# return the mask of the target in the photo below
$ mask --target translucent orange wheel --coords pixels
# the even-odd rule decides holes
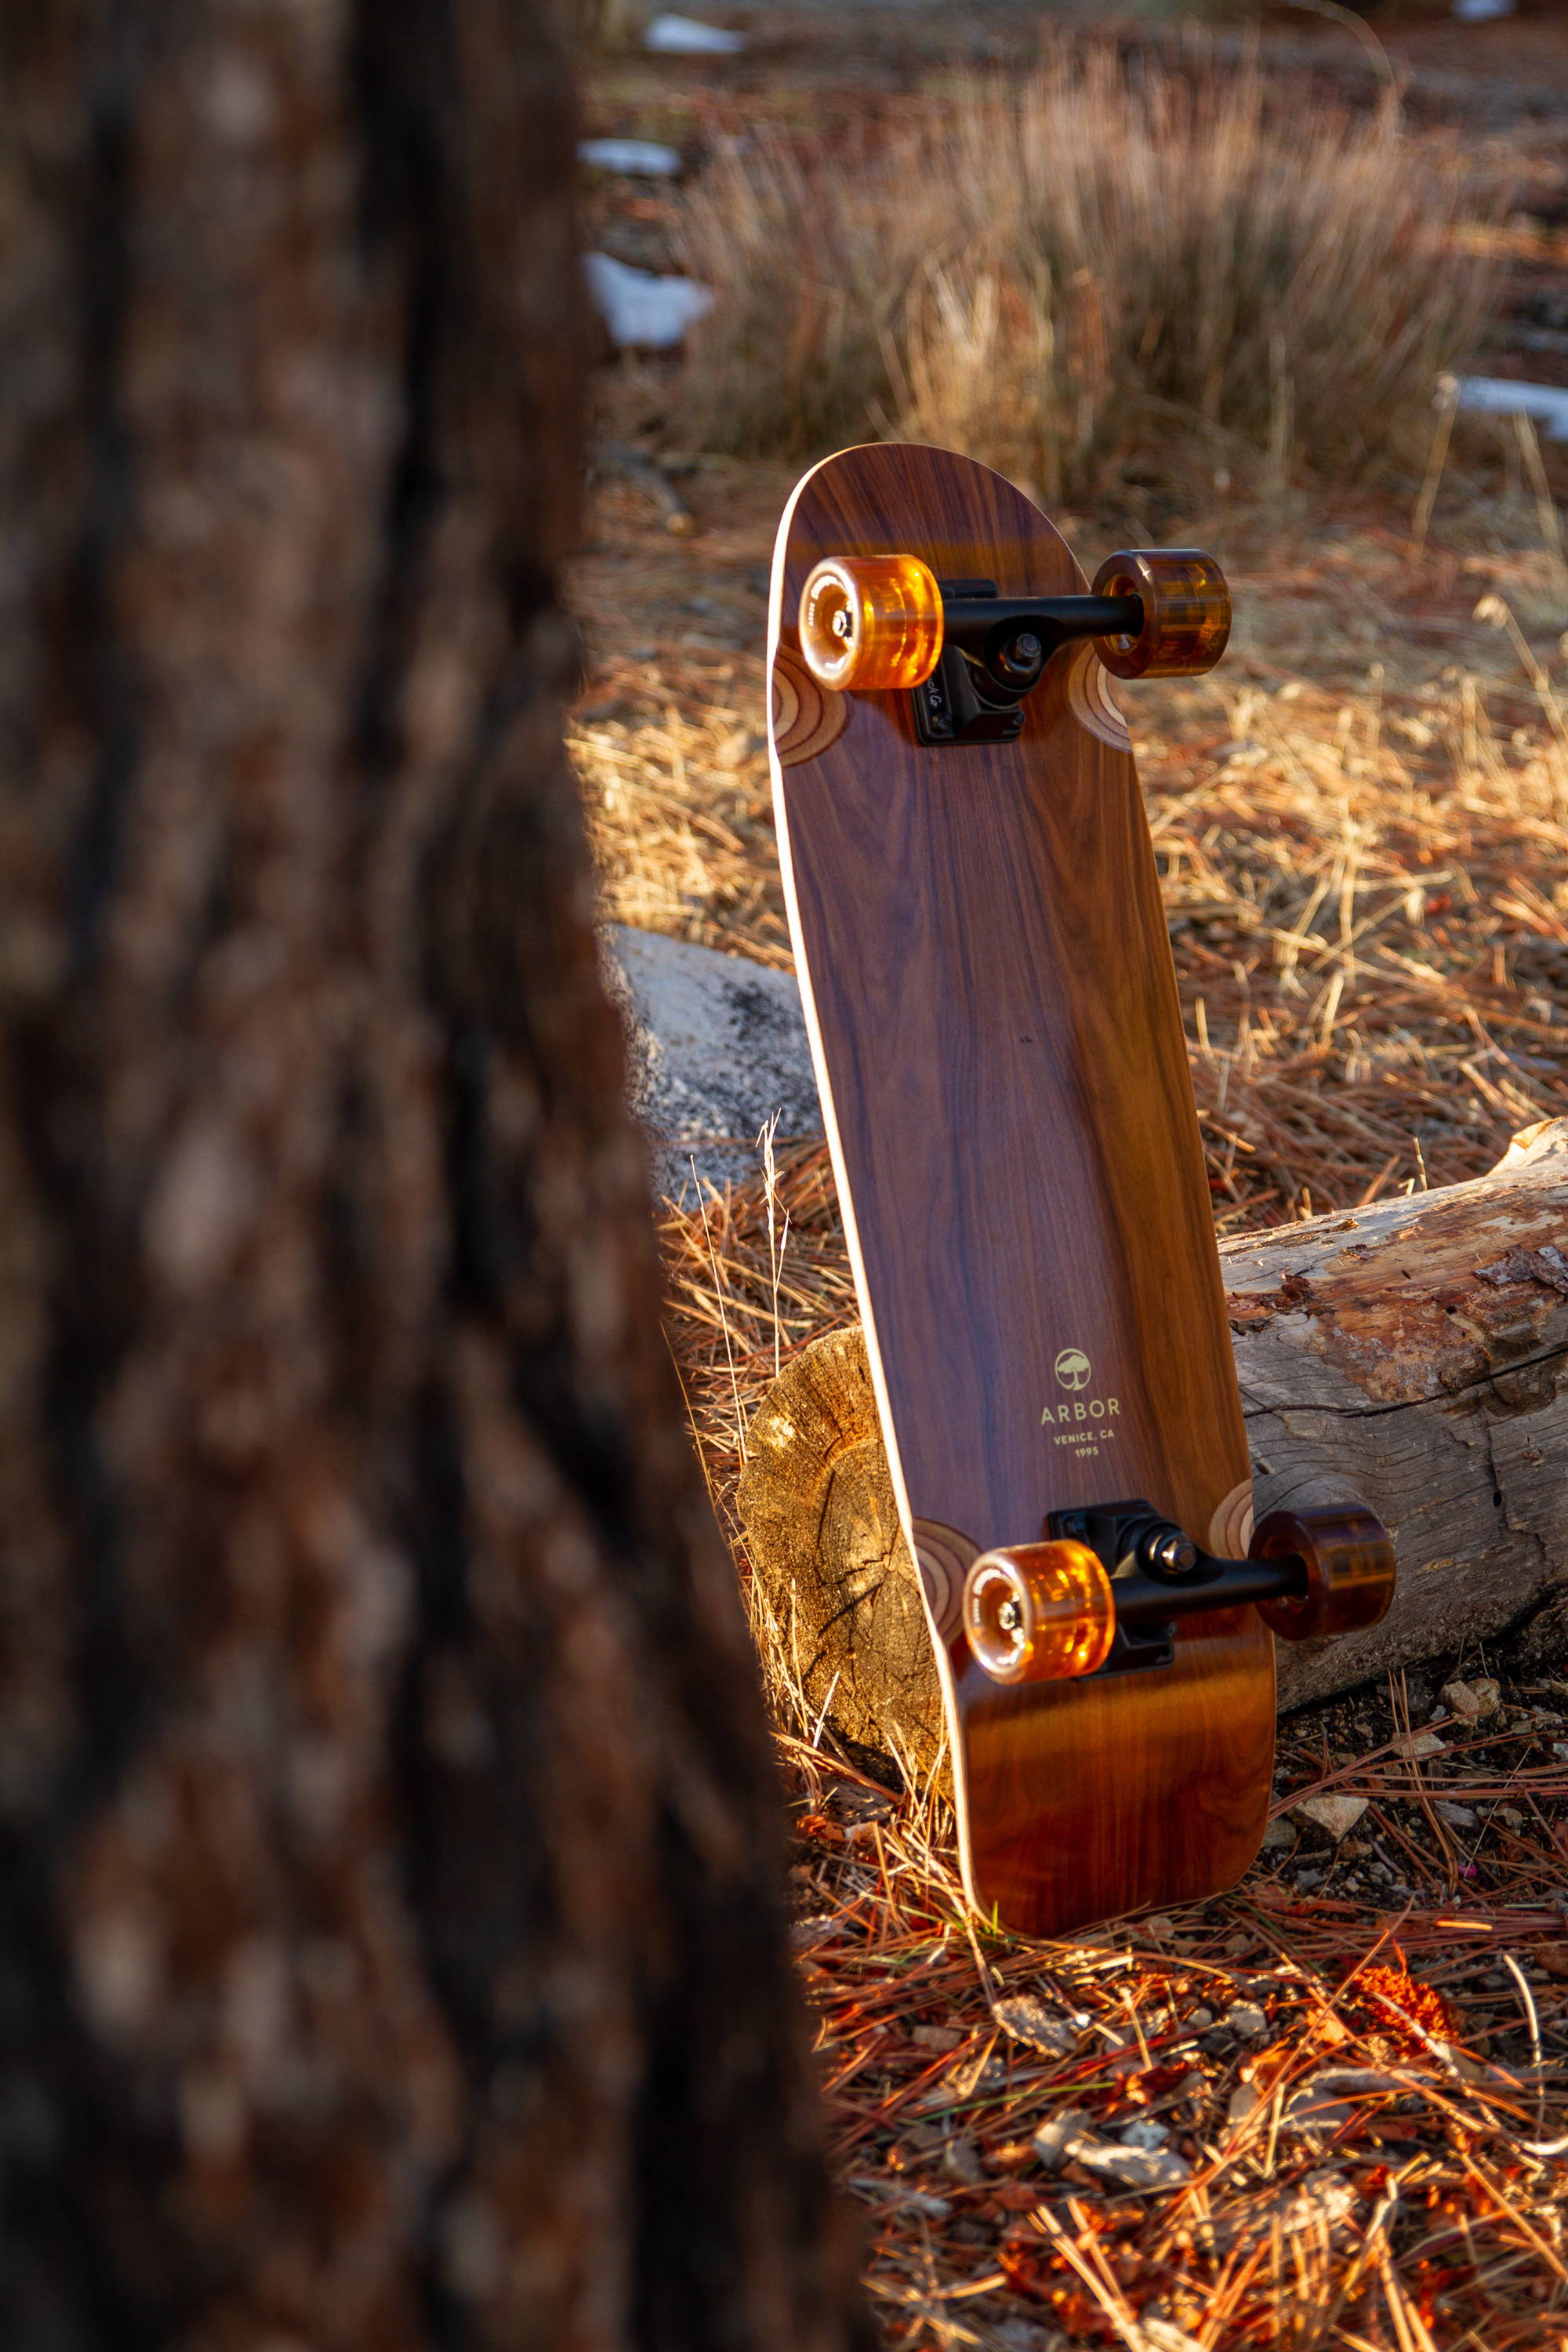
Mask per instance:
[[[1119,677],[1134,678],[1201,674],[1214,667],[1225,652],[1231,627],[1231,602],[1224,574],[1215,560],[1196,549],[1121,551],[1108,557],[1096,576],[1091,592],[1096,596],[1137,595],[1143,603],[1143,626],[1138,635],[1097,638],[1095,647],[1107,669]]]
[[[1098,1558],[1085,1544],[1063,1539],[992,1550],[974,1560],[966,1579],[963,1601],[964,1627],[974,1656],[994,1681],[1009,1684],[1079,1677],[1097,1671],[1110,1651],[1117,1624],[1110,1583]]]
[[[895,554],[826,560],[813,569],[803,588],[799,609],[799,638],[806,667],[820,684],[836,691],[888,690],[920,686],[932,674],[941,653],[943,636],[942,600],[936,580],[925,563],[914,556]]]
[[[1296,1555],[1305,1562],[1309,1586],[1301,1598],[1259,1603],[1259,1613],[1279,1637],[1290,1640],[1346,1633],[1373,1626],[1386,1613],[1395,1590],[1396,1573],[1394,1546],[1379,1519],[1356,1506],[1273,1512],[1256,1529],[1248,1553],[1254,1559],[1278,1559]]]

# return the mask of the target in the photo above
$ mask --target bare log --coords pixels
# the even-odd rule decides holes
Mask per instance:
[[[1384,1519],[1397,1544],[1401,1588],[1384,1623],[1356,1638],[1279,1647],[1281,1710],[1503,1629],[1529,1616],[1568,1580],[1568,1120],[1524,1130],[1495,1170],[1469,1182],[1231,1241],[1220,1252],[1252,1458],[1256,1510],[1360,1497]],[[805,1700],[849,1740],[885,1750],[922,1774],[941,1768],[942,1712],[913,1567],[899,1526],[858,1328],[819,1339],[785,1368],[754,1416],[738,1501],[753,1572],[790,1635]]]

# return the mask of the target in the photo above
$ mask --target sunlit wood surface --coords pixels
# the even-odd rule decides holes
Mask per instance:
[[[800,665],[794,618],[804,577],[821,556],[911,551],[942,577],[990,577],[1005,593],[1082,591],[1084,577],[1053,526],[1010,484],[972,461],[924,447],[874,446],[842,453],[805,478],[781,525],[773,581],[773,794],[795,948],[896,1493],[922,1567],[952,1721],[965,1879],[977,1907],[1020,1932],[1047,1935],[1139,1906],[1194,1897],[1232,1882],[1252,1856],[1265,1819],[1273,1726],[1271,1641],[1250,1609],[1186,1622],[1171,1669],[1078,1684],[1002,1689],[969,1660],[955,1612],[963,1564],[975,1549],[1036,1538],[1049,1509],[1142,1495],[1216,1549],[1245,1549],[1249,1468],[1222,1307],[1210,1211],[1156,872],[1125,730],[1087,646],[1057,657],[1014,745],[921,748],[904,694],[824,695]]]

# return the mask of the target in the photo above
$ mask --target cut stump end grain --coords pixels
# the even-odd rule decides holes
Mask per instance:
[[[943,1710],[915,1563],[900,1528],[860,1328],[828,1332],[802,1349],[773,1385],[752,1420],[736,1501],[753,1569],[782,1628],[784,1654],[794,1667],[813,1723],[825,1713],[840,1739],[888,1755],[926,1776],[938,1768],[944,1746]]]
[[[1221,1257],[1259,1510],[1358,1496],[1381,1516],[1395,1538],[1401,1586],[1387,1620],[1358,1638],[1279,1647],[1281,1710],[1513,1625],[1568,1584],[1568,1288],[1555,1255],[1568,1241],[1568,1120],[1523,1130],[1493,1171],[1472,1181],[1222,1244]],[[914,1563],[900,1530],[861,1332],[851,1327],[811,1341],[784,1369],[752,1418],[736,1503],[760,1599],[775,1618],[812,1723],[824,1717],[840,1738],[891,1757],[903,1772],[946,1782],[942,1711]]]

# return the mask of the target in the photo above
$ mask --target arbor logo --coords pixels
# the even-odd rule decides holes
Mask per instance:
[[[1071,1401],[1063,1400],[1044,1405],[1040,1423],[1057,1428],[1085,1425],[1081,1434],[1056,1440],[1059,1444],[1088,1444],[1090,1433],[1087,1424],[1100,1423],[1100,1437],[1111,1434],[1106,1424],[1120,1419],[1120,1398],[1084,1394],[1092,1374],[1091,1361],[1082,1348],[1066,1347],[1057,1355],[1054,1363],[1055,1377],[1060,1388],[1069,1392]]]

